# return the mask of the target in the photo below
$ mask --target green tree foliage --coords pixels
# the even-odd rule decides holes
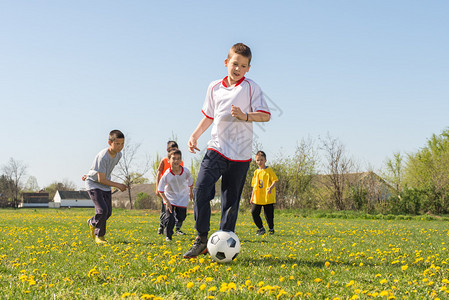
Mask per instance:
[[[56,181],[52,182],[51,184],[46,187],[44,187],[44,190],[49,193],[49,199],[53,199],[56,193],[56,191],[60,190],[63,191],[74,191],[76,190],[76,186],[73,182],[66,179],[65,178],[62,182]]]
[[[404,173],[404,179],[407,186],[418,190],[422,195],[422,202],[421,207],[427,211],[424,212],[429,212],[437,214],[448,213],[449,203],[449,129],[445,129],[440,135],[433,134],[424,147],[415,154],[409,154],[407,164]]]

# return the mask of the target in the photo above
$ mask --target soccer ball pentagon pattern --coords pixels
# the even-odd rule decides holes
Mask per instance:
[[[226,263],[231,261],[236,258],[240,251],[240,242],[237,236],[234,232],[220,230],[212,234],[209,239],[207,245],[207,249],[213,260],[219,263]]]

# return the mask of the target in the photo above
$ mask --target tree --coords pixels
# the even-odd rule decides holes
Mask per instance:
[[[440,135],[433,134],[424,147],[416,153],[408,155],[408,158],[404,172],[404,180],[408,187],[420,190],[424,195],[421,207],[425,207],[430,212],[439,214],[448,212],[449,200],[449,129],[445,129]]]
[[[5,207],[9,206],[9,199],[13,199],[13,194],[11,189],[14,185],[13,181],[6,176],[1,174],[0,179],[0,207]]]
[[[43,189],[49,193],[49,199],[53,199],[56,193],[56,191],[60,190],[63,191],[72,191],[76,190],[76,184],[71,181],[67,179],[64,179],[62,182],[56,181],[53,182],[48,186]]]
[[[387,181],[389,183],[394,187],[397,193],[401,192],[403,188],[404,173],[403,156],[401,156],[400,152],[398,152],[393,154],[393,158],[386,161],[386,171],[383,175],[383,176]]]
[[[289,188],[292,198],[296,200],[296,202],[301,202],[303,206],[311,206],[310,200],[311,198],[310,192],[313,176],[317,173],[316,169],[317,163],[317,152],[313,140],[310,138],[306,140],[302,139],[300,143],[296,147],[294,155],[287,160],[288,165],[287,168],[288,172]]]
[[[25,185],[24,190],[24,191],[29,192],[35,192],[39,191],[39,186],[36,177],[32,176],[29,176]]]
[[[19,195],[21,191],[21,180],[26,173],[27,167],[23,162],[17,161],[12,158],[10,158],[9,162],[2,168],[3,172],[6,177],[10,181],[11,185],[9,188],[11,195],[12,193],[14,207],[16,208],[18,205],[18,201]]]
[[[137,160],[137,154],[141,144],[135,144],[131,143],[129,137],[127,143],[122,151],[122,157],[119,162],[118,167],[115,172],[114,175],[120,180],[127,186],[130,208],[133,209],[133,205],[131,193],[132,187],[135,184],[141,183],[143,180],[148,180],[142,177],[150,170],[151,166],[149,157],[147,156],[144,162],[140,163]]]
[[[353,172],[355,168],[355,164],[352,159],[348,158],[346,152],[344,145],[337,139],[327,135],[326,139],[321,139],[321,148],[324,152],[324,156],[326,161],[324,167],[328,177],[324,180],[324,184],[331,193],[331,197],[333,201],[334,207],[338,210],[345,210],[344,195],[345,190],[348,185],[348,178],[347,174]]]

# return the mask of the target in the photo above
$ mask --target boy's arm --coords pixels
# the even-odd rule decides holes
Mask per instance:
[[[213,122],[213,119],[208,118],[204,117],[199,123],[197,127],[192,134],[188,142],[188,146],[189,152],[194,153],[196,153],[195,150],[200,151],[200,150],[197,146],[197,141],[202,134],[206,131]]]
[[[267,188],[268,194],[271,194],[272,189],[275,187],[278,181],[274,181],[271,185],[271,186]]]
[[[254,203],[253,202],[254,193],[254,189],[253,187],[251,196],[250,200],[250,204]]]
[[[166,204],[166,208],[170,211],[171,214],[172,212],[172,206],[170,202],[163,192],[158,193],[160,194],[163,199],[164,203]]]
[[[105,173],[98,172],[98,182],[105,185],[118,188],[119,189],[123,192],[124,191],[127,189],[127,186],[123,184],[112,181],[107,179]]]
[[[163,174],[162,175],[162,171],[164,168],[164,160],[161,160],[161,161],[158,168],[157,173],[156,179],[157,179],[156,183],[156,187],[158,187],[160,180]],[[159,192],[156,188],[156,195],[158,195],[159,197]]]
[[[231,111],[231,115],[238,119],[242,121],[255,122],[267,122],[271,119],[271,115],[269,113],[263,112],[250,112],[246,113],[242,112],[240,108],[236,106],[232,105]]]
[[[193,185],[189,187],[189,197],[190,201],[193,201]]]

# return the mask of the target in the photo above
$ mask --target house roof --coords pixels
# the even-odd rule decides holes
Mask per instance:
[[[62,191],[58,190],[57,192],[58,192],[62,200],[63,199],[90,199],[89,195],[87,191]]]

